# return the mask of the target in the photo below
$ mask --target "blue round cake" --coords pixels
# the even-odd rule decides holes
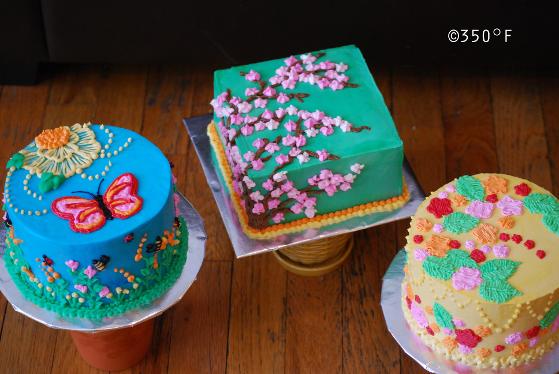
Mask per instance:
[[[147,305],[173,285],[180,274],[186,260],[187,244],[187,229],[175,206],[178,200],[170,163],[159,149],[147,139],[132,131],[112,126],[88,124],[76,124],[43,131],[26,147],[12,156],[8,162],[4,193],[4,218],[7,229],[5,260],[10,275],[24,296],[40,306],[64,315],[96,319],[121,314],[131,309]]]

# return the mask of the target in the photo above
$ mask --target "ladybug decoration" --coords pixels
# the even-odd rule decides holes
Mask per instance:
[[[127,243],[131,243],[129,242],[133,241],[134,237],[134,233],[131,233],[127,234],[124,238],[124,242]]]
[[[99,271],[101,271],[105,270],[107,264],[110,260],[110,257],[105,255],[101,255],[99,259],[95,259],[92,261],[92,265]]]
[[[8,214],[6,213],[4,217],[4,223],[7,228],[11,228],[12,227],[12,223],[11,219],[10,219]]]
[[[43,258],[42,265],[45,266],[52,266],[54,264],[53,260],[44,254],[43,253],[42,258]]]
[[[173,225],[175,229],[180,229],[181,225],[179,218],[180,217],[175,217],[174,220],[174,225]]]
[[[146,252],[151,254],[152,253],[156,253],[163,249],[162,247],[163,243],[163,240],[161,236],[157,236],[154,243],[152,243],[148,244],[146,248],[147,248]]]

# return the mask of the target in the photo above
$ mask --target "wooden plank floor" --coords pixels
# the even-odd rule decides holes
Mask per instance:
[[[181,118],[208,113],[212,90],[212,69],[190,69],[180,66],[66,66],[56,68],[44,82],[32,87],[0,86],[0,160],[6,161],[11,153],[20,149],[42,128],[87,121],[116,124],[136,130],[154,141],[178,167],[179,186],[203,216],[209,237],[206,260],[197,281],[182,301],[158,319],[152,349],[144,361],[128,371],[134,373],[374,373],[422,372],[420,368],[400,350],[386,329],[380,307],[381,278],[397,250],[402,247],[408,222],[404,221],[356,233],[357,244],[350,258],[341,269],[320,278],[303,278],[286,273],[269,254],[236,260],[192,146],[181,123]],[[515,73],[486,73],[466,74],[443,70],[428,72],[412,69],[378,69],[372,69],[404,141],[406,154],[426,192],[432,191],[450,179],[468,173],[499,171],[525,177],[558,194],[559,190],[559,79]],[[0,297],[0,373],[95,373],[79,357],[67,333],[46,328],[19,315]]]

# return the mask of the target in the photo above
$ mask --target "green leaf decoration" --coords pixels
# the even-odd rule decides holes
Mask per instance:
[[[458,234],[469,232],[479,224],[479,219],[470,215],[460,212],[454,212],[449,215],[445,216],[443,224],[444,224],[445,229],[453,233]]]
[[[508,301],[514,297],[523,294],[507,282],[503,280],[484,280],[481,285],[479,291],[480,295],[486,300],[497,303],[503,303]]]
[[[55,175],[49,172],[46,172],[41,175],[39,186],[40,193],[46,193],[50,191],[54,190],[60,187],[60,185],[64,182],[66,178],[62,175]]]
[[[524,205],[531,213],[542,214],[551,214],[559,211],[559,201],[553,196],[546,194],[537,193],[533,193],[524,198]]]
[[[552,324],[555,320],[559,314],[559,302],[558,302],[546,313],[540,322],[540,327],[542,328],[546,328]]]
[[[447,254],[446,259],[453,265],[454,269],[458,269],[462,267],[467,267],[476,269],[480,268],[477,262],[470,257],[469,253],[463,250],[450,250]]]
[[[443,328],[445,328],[453,330],[455,329],[455,324],[454,326],[452,315],[440,304],[436,302],[435,302],[433,306],[433,311],[435,319],[438,325],[442,327]]]
[[[518,262],[506,259],[494,259],[484,263],[480,266],[480,270],[482,274],[482,279],[485,281],[505,281],[513,275],[520,264],[520,262]]]
[[[559,210],[556,212],[551,213],[545,215],[542,220],[543,223],[549,230],[557,235],[559,235]]]
[[[485,192],[481,182],[477,179],[471,176],[465,176],[459,177],[456,183],[456,188],[458,193],[464,196],[470,200],[470,201],[477,200],[483,201],[485,197]]]
[[[16,167],[14,168],[19,169],[23,166],[25,157],[23,154],[19,153],[15,153],[9,160],[6,165],[6,169],[8,169],[12,167]]]
[[[428,256],[424,261],[422,266],[425,272],[432,277],[439,279],[446,280],[450,279],[455,269],[451,262],[446,258],[441,258],[433,256]]]

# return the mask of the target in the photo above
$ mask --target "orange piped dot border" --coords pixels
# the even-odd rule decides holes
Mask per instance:
[[[240,223],[243,230],[248,236],[254,239],[267,239],[286,234],[312,228],[316,228],[341,222],[354,217],[364,216],[374,213],[391,211],[402,207],[409,200],[410,195],[406,184],[404,182],[402,194],[385,200],[371,202],[359,205],[334,212],[318,215],[312,218],[304,218],[294,221],[286,223],[272,225],[263,229],[256,229],[248,225],[248,215],[242,207],[240,199],[238,195],[234,193],[230,193],[232,198],[233,206],[239,218]],[[208,125],[207,132],[211,144],[215,152],[219,167],[224,177],[225,182],[229,191],[233,191],[233,187],[232,182],[233,178],[231,169],[226,159],[225,150],[217,132],[214,122],[213,121]]]

